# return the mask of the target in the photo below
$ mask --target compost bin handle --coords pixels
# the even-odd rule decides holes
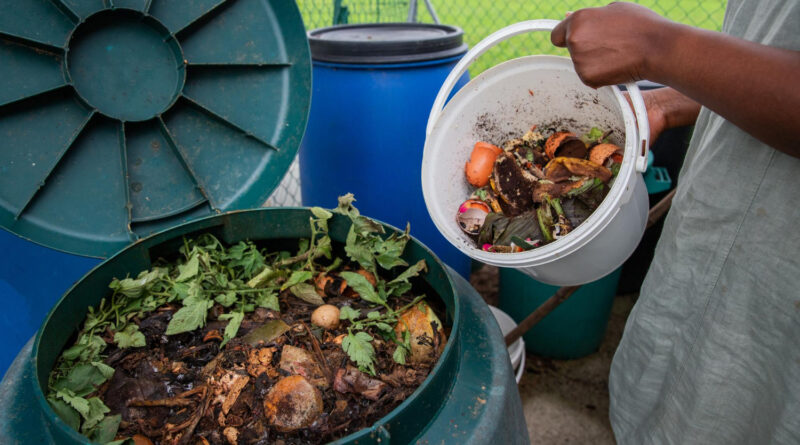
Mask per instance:
[[[475,60],[495,45],[517,35],[535,31],[551,31],[560,22],[557,20],[542,19],[519,22],[498,30],[482,40],[469,50],[456,65],[445,80],[434,102],[427,122],[426,137],[430,135],[443,110],[445,104],[457,82]],[[637,124],[637,156],[635,160],[635,167],[638,172],[645,172],[647,165],[647,153],[649,146],[649,128],[645,105],[638,87],[633,83],[627,83],[626,87],[632,102]]]

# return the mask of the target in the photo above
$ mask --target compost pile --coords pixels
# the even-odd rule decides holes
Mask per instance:
[[[477,142],[465,167],[466,180],[475,187],[468,200],[460,205],[456,214],[456,220],[462,230],[472,238],[478,247],[485,251],[509,253],[533,249],[565,236],[585,220],[600,205],[619,171],[623,159],[621,148],[607,141],[610,132],[605,132],[595,127],[580,137],[570,132],[551,129],[541,132],[534,126],[520,138],[511,139],[501,144],[503,148],[484,141]]]
[[[311,209],[311,238],[300,240],[298,252],[268,251],[249,241],[226,247],[208,233],[183,243],[178,261],[162,261],[135,278],[113,279],[110,295],[90,310],[75,342],[62,353],[49,379],[48,402],[64,421],[90,439],[99,443],[182,444],[322,443],[339,438],[375,423],[410,395],[427,376],[444,348],[447,334],[433,309],[439,302],[424,296],[432,290],[419,276],[427,270],[424,260],[410,266],[400,257],[409,238],[407,231],[386,236],[382,226],[359,214],[350,194],[340,199],[336,211],[349,216],[353,223],[344,246],[334,245],[328,235],[328,222],[333,213],[320,208]]]

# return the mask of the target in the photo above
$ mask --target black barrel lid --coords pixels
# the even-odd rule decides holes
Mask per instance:
[[[463,53],[467,50],[467,46],[463,41],[463,31],[458,27],[446,25],[414,23],[379,23],[336,26],[317,29],[309,32],[309,40],[312,58],[318,61],[364,64],[386,64],[416,62],[447,58]]]

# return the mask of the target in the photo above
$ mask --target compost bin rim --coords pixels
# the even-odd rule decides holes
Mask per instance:
[[[43,334],[60,307],[69,304],[65,299],[88,278],[107,265],[126,255],[134,255],[133,249],[141,249],[157,247],[178,237],[193,234],[207,233],[216,228],[227,227],[229,218],[247,214],[282,212],[310,214],[310,207],[266,207],[251,209],[234,210],[185,222],[142,238],[120,250],[90,270],[67,290],[50,310],[36,334],[32,347],[32,358],[34,377],[32,383],[34,396],[43,411],[43,417],[55,428],[64,433],[77,443],[85,443],[87,438],[68,425],[53,410],[47,401],[42,386],[42,378],[46,383],[52,368],[42,371],[38,353],[43,343]],[[376,421],[374,425],[362,429],[330,443],[343,443],[358,439],[375,433],[404,411],[428,390],[437,390],[445,394],[449,392],[455,383],[452,379],[444,386],[434,386],[433,383],[452,367],[457,370],[460,365],[452,362],[457,358],[459,338],[456,330],[461,324],[461,303],[455,285],[444,263],[421,241],[411,235],[411,240],[429,256],[438,266],[452,297],[452,322],[450,336],[440,357],[423,382],[399,405]],[[391,224],[373,219],[383,226],[398,233],[404,232]],[[433,275],[430,265],[424,279]],[[345,219],[345,215],[335,213],[334,218]],[[80,326],[80,322],[71,332],[68,340]],[[275,239],[293,239],[292,235]],[[59,353],[67,346],[66,340]],[[269,239],[266,232],[264,239]]]
[[[371,24],[340,25],[315,29],[308,32],[308,37],[312,60],[316,61],[358,64],[397,64],[442,59],[465,53],[469,47],[463,42],[463,30],[457,26],[434,24],[410,23],[375,23]],[[443,31],[443,33],[432,34],[428,37],[402,38],[399,34],[395,39],[376,40],[348,38],[347,31],[371,30],[380,30],[390,36],[392,31],[415,30]],[[346,38],[325,38],[338,33]]]

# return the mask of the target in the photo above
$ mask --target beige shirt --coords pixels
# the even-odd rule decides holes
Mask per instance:
[[[612,364],[609,386],[611,398],[610,418],[619,444],[800,444],[800,160],[772,149],[705,108],[700,114],[681,175],[676,195],[639,299],[631,314]],[[798,51],[800,47],[800,0],[729,0],[722,32],[753,41]],[[789,88],[800,88],[800,72],[796,83]]]

